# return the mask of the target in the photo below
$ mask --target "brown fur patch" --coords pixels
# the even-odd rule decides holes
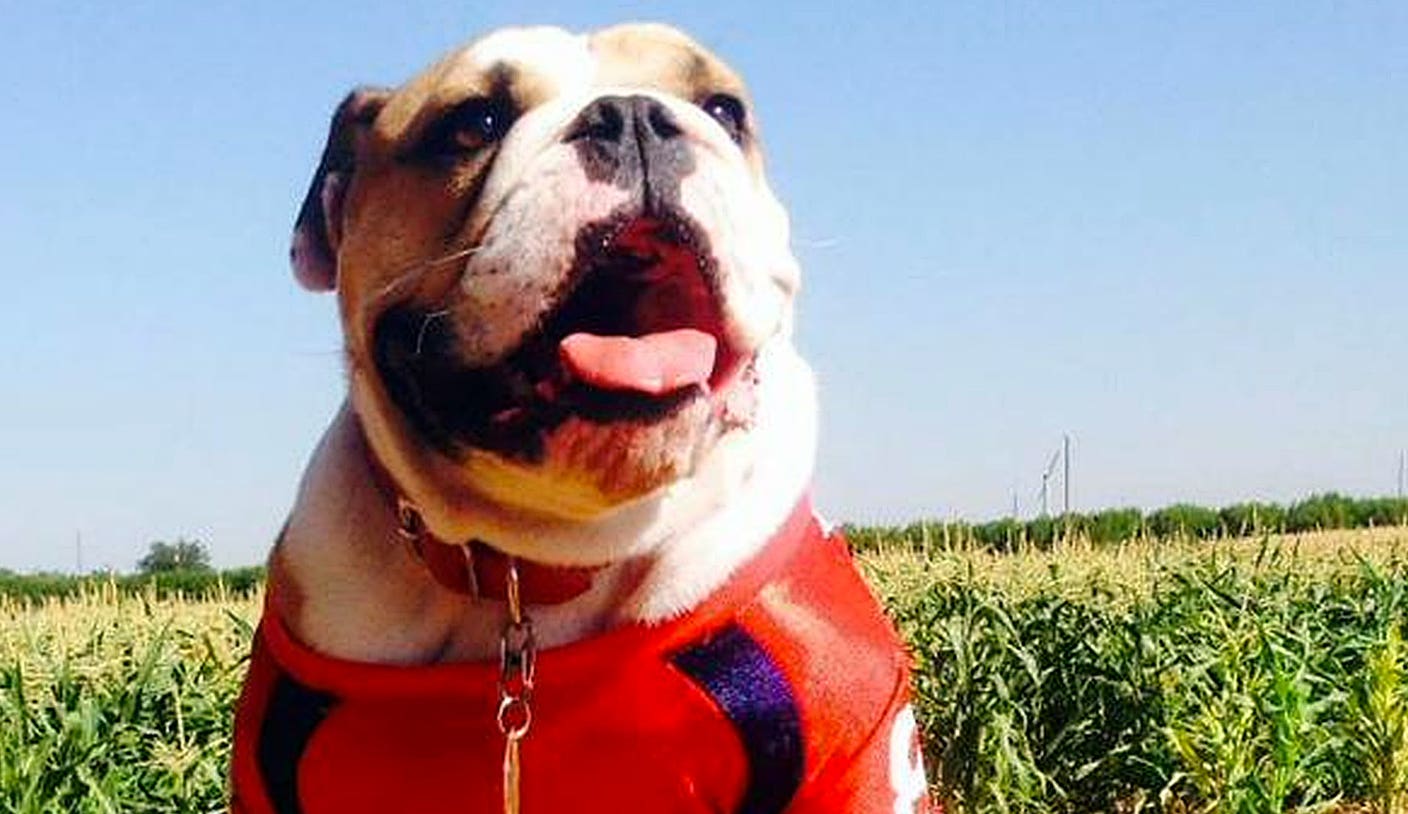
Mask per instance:
[[[279,615],[291,631],[298,632],[300,617],[305,601],[304,591],[293,578],[293,570],[288,562],[284,539],[287,532],[287,525],[281,532],[270,555],[267,566],[266,589],[266,600],[268,608]]]
[[[646,24],[633,24],[608,28],[591,36],[591,46],[599,61],[599,84],[647,87],[655,88],[698,103],[714,93],[729,93],[747,101],[746,87],[738,74],[692,39],[677,30],[665,26]]]

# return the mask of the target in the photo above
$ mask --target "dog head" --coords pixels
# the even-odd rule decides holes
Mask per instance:
[[[292,255],[296,276],[308,289],[337,290],[353,403],[374,453],[441,536],[452,540],[477,535],[518,553],[550,561],[591,561],[630,553],[626,539],[571,551],[531,549],[517,530],[587,526],[701,476],[712,460],[756,432],[771,356],[791,353],[791,307],[799,282],[786,216],[765,179],[755,111],[739,75],[683,33],[661,25],[626,25],[582,36],[551,28],[502,30],[455,51],[397,89],[358,89],[342,102],[296,226]]]

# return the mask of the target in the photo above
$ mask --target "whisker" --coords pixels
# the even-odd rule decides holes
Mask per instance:
[[[842,240],[838,237],[811,239],[803,238],[794,238],[791,242],[796,246],[811,249],[828,249],[833,248],[841,244]]]
[[[434,320],[450,315],[449,309],[443,309],[437,311],[431,312],[426,315],[419,330],[414,351],[414,356],[418,357],[421,355],[425,338],[430,326]]]
[[[391,280],[376,293],[375,299],[380,300],[389,296],[396,290],[413,283],[426,273],[434,268],[443,264],[471,256],[482,250],[479,246],[472,246],[461,249],[454,250],[443,255],[416,262],[397,271]]]

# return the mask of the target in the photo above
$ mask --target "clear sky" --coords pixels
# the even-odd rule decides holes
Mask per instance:
[[[71,569],[80,532],[86,567],[131,568],[150,540],[186,535],[208,541],[219,565],[257,562],[283,519],[306,455],[342,397],[334,301],[298,290],[285,263],[289,227],[318,155],[331,108],[354,83],[396,83],[452,45],[505,23],[550,22],[580,28],[640,17],[681,24],[744,72],[758,100],[774,185],[790,208],[808,287],[801,303],[801,343],[821,376],[824,423],[817,498],[829,516],[858,520],[994,516],[1010,510],[1014,489],[1028,513],[1046,460],[1067,430],[1074,435],[1076,507],[1295,498],[1314,490],[1390,493],[1408,428],[1408,5],[1400,2],[1013,2],[879,4],[623,3],[6,3],[0,13],[0,103],[0,567]]]

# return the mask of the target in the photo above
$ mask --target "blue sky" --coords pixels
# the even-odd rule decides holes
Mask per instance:
[[[298,290],[285,263],[288,233],[336,101],[355,83],[398,83],[435,55],[491,27],[533,21],[585,28],[636,17],[669,20],[688,29],[747,75],[759,104],[774,184],[790,208],[807,287],[801,305],[801,343],[821,376],[824,424],[817,493],[828,515],[863,520],[1006,513],[1015,489],[1030,512],[1042,467],[1064,431],[1074,434],[1076,507],[1295,498],[1314,490],[1391,492],[1398,452],[1408,444],[1408,5],[1400,3],[900,3],[862,12],[857,4],[207,3],[6,4],[0,163],[0,567],[71,569],[80,532],[88,567],[130,568],[151,539],[193,535],[209,542],[220,565],[259,561],[287,511],[302,463],[342,395],[334,301]]]

